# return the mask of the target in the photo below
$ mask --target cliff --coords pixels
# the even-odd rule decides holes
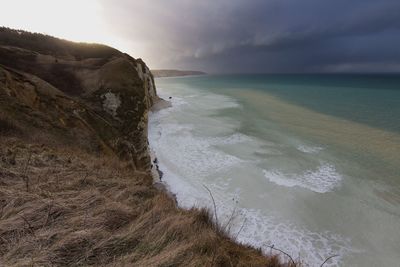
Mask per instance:
[[[150,166],[147,143],[147,120],[149,108],[158,100],[153,77],[145,63],[140,59],[135,59],[110,47],[92,44],[80,44],[57,39],[52,37],[18,31],[14,31],[3,28],[0,32],[0,111],[4,117],[12,118],[33,133],[48,133],[65,142],[76,140],[87,149],[117,154],[120,158],[131,161],[135,168],[141,170],[148,170]]]
[[[144,62],[106,46],[74,43],[42,35],[0,28],[0,266],[267,266],[274,267],[295,265],[280,263],[277,256],[266,256],[254,248],[238,244],[225,233],[223,227],[213,222],[207,209],[180,210],[166,192],[155,188],[153,180],[147,138],[147,121],[149,109],[160,100],[157,96],[152,75]]]

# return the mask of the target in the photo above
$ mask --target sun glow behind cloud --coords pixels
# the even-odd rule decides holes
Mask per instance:
[[[154,0],[148,1],[132,0],[1,0],[0,26],[4,26],[47,34],[75,41],[103,43],[130,54],[134,57],[142,57],[151,68],[173,68],[203,70],[209,72],[327,72],[366,72],[399,71],[400,53],[398,48],[400,44],[400,0],[342,0],[332,1],[310,0],[297,1],[289,0],[217,0]]]
[[[0,0],[0,5],[2,8],[2,13],[0,17],[0,25],[13,28],[43,33],[74,41],[103,43],[126,51],[128,47],[127,42],[113,35],[112,30],[105,22],[103,15],[103,6],[96,0]]]

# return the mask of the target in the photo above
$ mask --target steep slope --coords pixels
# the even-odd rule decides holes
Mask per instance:
[[[33,50],[28,49],[33,34],[17,31],[1,29],[0,34],[0,100],[2,104],[0,108],[3,115],[23,120],[24,124],[41,131],[44,127],[48,132],[57,129],[58,136],[67,139],[83,140],[85,144],[92,143],[90,149],[97,150],[112,151],[124,159],[129,159],[137,169],[148,170],[150,165],[147,148],[147,114],[150,107],[158,100],[152,76],[148,68],[142,60],[133,58],[114,49],[105,46],[97,45],[78,44],[40,35],[40,45],[32,45]],[[46,50],[47,45],[51,48]],[[54,43],[59,45],[54,47]],[[83,135],[87,136],[86,140]]]
[[[277,266],[295,266],[290,264],[281,264],[276,256],[266,257],[260,251],[250,247],[237,244],[225,234],[222,227],[214,224],[208,211],[194,209],[187,211],[179,209],[165,191],[157,190],[153,183],[147,137],[147,120],[149,109],[157,102],[161,101],[157,96],[152,75],[144,62],[105,46],[73,43],[47,36],[0,28],[0,266]]]

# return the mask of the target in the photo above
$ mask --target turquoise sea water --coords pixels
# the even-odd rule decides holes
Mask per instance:
[[[235,75],[201,76],[186,78],[189,83],[200,88],[206,88],[216,91],[220,91],[224,93],[226,89],[237,88],[237,89],[246,88],[255,89],[279,97],[283,100],[315,110],[315,111],[351,120],[387,130],[400,133],[400,75],[378,75],[344,74],[340,75],[336,74],[270,74],[268,75],[262,74],[256,75]],[[173,80],[167,82],[173,82]]]
[[[400,259],[400,76],[388,75],[223,75],[157,79],[156,84],[160,95],[165,98],[171,97],[173,107],[150,115],[150,144],[159,159],[161,168],[165,174],[163,180],[176,195],[179,203],[182,207],[201,206],[211,206],[211,201],[204,185],[212,191],[217,201],[220,220],[228,222],[232,235],[240,241],[262,247],[265,253],[272,252],[267,248],[272,245],[302,259],[310,266],[319,266],[327,256],[336,255],[326,266],[397,266]],[[234,220],[228,220],[234,214]]]

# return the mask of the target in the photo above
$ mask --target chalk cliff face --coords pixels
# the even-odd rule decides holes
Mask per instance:
[[[214,223],[211,214],[205,209],[180,210],[168,195],[153,184],[147,138],[148,111],[167,107],[169,103],[158,98],[152,75],[144,62],[106,46],[74,43],[42,35],[0,28],[0,258],[1,266],[122,266],[126,265],[141,266],[290,266],[279,264],[278,257],[264,257],[260,251],[247,246],[237,244],[225,234],[221,226]]]
[[[89,150],[116,154],[121,158],[131,161],[136,169],[145,171],[150,168],[147,138],[147,126],[148,112],[152,105],[158,101],[153,76],[144,62],[140,59],[135,59],[108,46],[74,43],[47,36],[0,28],[0,116],[12,121],[18,127],[22,128],[38,138],[47,139],[56,138],[65,142],[72,141]],[[34,43],[30,42],[34,38]]]

